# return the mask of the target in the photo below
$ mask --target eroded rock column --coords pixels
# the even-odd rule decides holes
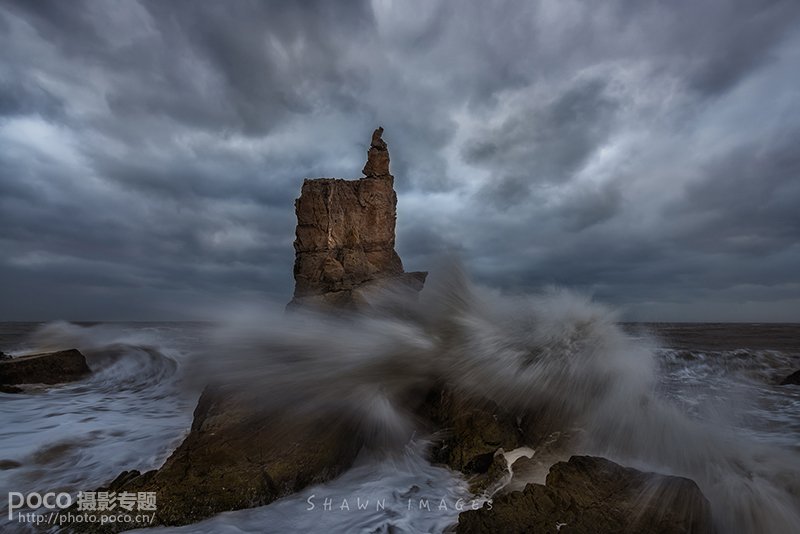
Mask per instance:
[[[367,161],[363,170],[364,177],[355,181],[331,178],[308,179],[304,181],[300,196],[295,203],[297,222],[295,248],[296,255],[294,267],[295,289],[292,305],[308,302],[315,302],[341,306],[352,304],[352,291],[367,282],[383,278],[396,277],[404,273],[402,262],[394,248],[397,197],[393,187],[395,178],[390,174],[388,147],[382,138],[383,128],[378,128],[373,133]],[[414,278],[425,280],[421,273]]]

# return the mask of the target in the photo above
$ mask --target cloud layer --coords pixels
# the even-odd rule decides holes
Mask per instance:
[[[506,291],[533,291],[548,283],[575,287],[622,308],[625,318],[644,320],[800,320],[800,117],[799,113],[800,5],[795,1],[740,1],[608,2],[503,0],[490,2],[427,1],[263,2],[25,2],[0,2],[0,266],[0,320],[51,319],[157,319],[201,316],[229,301],[290,298],[294,202],[304,177],[358,177],[372,128],[384,125],[399,193],[398,248],[408,269],[429,269],[444,250],[458,250],[478,281]]]

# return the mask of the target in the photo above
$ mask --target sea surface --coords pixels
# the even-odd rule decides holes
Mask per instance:
[[[0,394],[0,532],[35,531],[29,525],[8,519],[7,492],[89,492],[109,482],[123,470],[147,470],[158,467],[187,434],[202,385],[183,371],[196,354],[208,347],[213,326],[207,323],[55,323],[0,323],[0,350],[14,356],[75,347],[85,354],[94,374],[85,380],[56,387],[30,387],[22,394]],[[658,424],[675,427],[674,434],[652,437],[628,451],[609,438],[586,446],[587,452],[604,452],[616,460],[633,465],[693,476],[713,503],[715,516],[731,515],[733,507],[760,507],[758,497],[780,501],[779,520],[756,518],[738,528],[734,521],[718,520],[722,532],[776,532],[791,527],[800,513],[797,493],[771,477],[791,476],[800,454],[800,386],[778,386],[781,379],[800,368],[800,324],[628,323],[619,325],[633,343],[642,343],[653,362],[657,379],[650,387],[669,413]],[[408,442],[402,455],[381,461],[360,462],[340,478],[260,508],[224,513],[192,526],[154,529],[159,532],[442,532],[457,521],[459,499],[468,506],[472,498],[462,475],[426,462],[424,439],[420,436]],[[738,474],[700,474],[691,462],[682,460],[697,448],[701,464],[708,454],[734,457],[753,478],[763,477],[766,482],[739,481]],[[762,457],[791,459],[784,472],[759,462]],[[423,497],[431,500],[431,511],[407,504]],[[677,450],[678,459],[656,448],[667,442]],[[753,492],[753,501],[736,503],[742,492]],[[714,426],[714,436],[701,435],[706,426]],[[356,500],[370,504],[358,510]],[[654,432],[642,426],[641,433]]]

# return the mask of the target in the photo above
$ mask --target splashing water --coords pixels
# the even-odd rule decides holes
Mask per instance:
[[[189,425],[196,396],[182,391],[177,370],[190,350],[191,340],[196,334],[192,326],[120,325],[100,325],[85,327],[62,322],[40,326],[23,342],[14,346],[13,356],[76,347],[82,351],[93,374],[81,381],[56,387],[28,386],[25,394],[0,395],[0,506],[0,531],[5,526],[11,532],[24,531],[26,524],[8,524],[7,492],[30,493],[91,491],[107,483],[121,471],[134,468],[145,470],[158,466],[180,442]],[[18,325],[11,323],[0,326],[5,337],[19,338]]]
[[[415,430],[413,395],[443,381],[469,397],[490,399],[512,412],[531,413],[551,431],[571,432],[575,437],[561,456],[579,452],[602,455],[631,466],[693,478],[710,501],[718,527],[725,532],[800,532],[800,457],[796,451],[764,443],[728,425],[734,416],[719,406],[704,418],[689,415],[660,391],[659,369],[654,340],[631,338],[617,324],[616,314],[578,294],[555,290],[533,297],[506,298],[470,285],[460,270],[453,267],[432,277],[417,303],[397,295],[384,296],[368,314],[332,317],[304,314],[261,316],[247,324],[240,322],[223,333],[223,347],[235,340],[241,342],[231,357],[202,359],[211,375],[270,393],[259,401],[284,409],[349,413],[361,421],[369,436],[383,443],[404,443]],[[747,397],[752,387],[727,379],[727,400]]]
[[[61,324],[46,327],[33,339],[48,340],[54,349],[72,345],[90,352],[90,366],[102,370],[87,381],[14,401],[23,409],[3,409],[0,417],[21,424],[18,434],[0,434],[0,457],[24,457],[15,440],[52,441],[58,433],[14,415],[36,419],[36,411],[53,399],[75,411],[76,397],[100,420],[99,399],[114,400],[119,384],[128,384],[147,414],[162,411],[166,439],[143,448],[153,452],[147,461],[131,458],[133,451],[116,442],[120,456],[104,454],[105,480],[97,466],[87,471],[60,464],[54,479],[66,488],[82,489],[106,482],[122,469],[153,467],[188,424],[186,406],[173,399],[194,399],[179,393],[178,383],[201,385],[210,380],[235,385],[265,408],[355,418],[371,449],[392,453],[362,457],[355,467],[338,479],[261,508],[226,513],[199,524],[165,531],[200,532],[204,530],[257,533],[265,523],[319,532],[375,531],[440,531],[457,519],[452,506],[438,515],[406,509],[405,498],[424,490],[452,501],[467,497],[464,480],[457,474],[426,463],[415,412],[422,393],[443,382],[466,397],[492,400],[511,412],[530,415],[548,434],[573,436],[558,444],[554,459],[577,453],[598,454],[633,467],[694,478],[708,499],[720,532],[800,532],[800,453],[789,444],[800,436],[796,419],[800,400],[794,390],[772,391],[747,364],[743,373],[729,373],[713,358],[681,359],[673,352],[657,349],[658,340],[624,333],[613,312],[571,292],[552,290],[536,296],[508,297],[473,286],[456,266],[434,273],[418,299],[398,291],[375,296],[370,312],[330,316],[307,311],[286,314],[279,310],[231,314],[211,339],[173,354],[122,334]],[[386,492],[386,509],[360,513],[344,510],[328,515],[300,514],[312,494],[330,496],[337,505],[348,496],[374,496]],[[789,421],[787,440],[777,440],[774,426],[766,433],[742,420],[741,409],[771,398]],[[14,470],[0,471],[2,485],[10,487]],[[132,421],[119,423],[130,436]],[[692,388],[685,386],[690,377],[698,380]],[[123,345],[124,356],[110,356]],[[66,334],[79,336],[68,344]]]

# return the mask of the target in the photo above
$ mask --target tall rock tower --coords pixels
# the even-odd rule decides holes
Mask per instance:
[[[394,178],[390,173],[388,147],[382,138],[383,128],[378,127],[373,133],[366,164],[362,172],[365,176],[355,181],[331,178],[305,179],[300,196],[295,203],[297,221],[295,247],[296,256],[294,267],[295,291],[291,306],[308,303],[348,307],[358,304],[355,292],[376,281],[390,278],[421,289],[426,273],[404,273],[402,261],[394,249],[397,197],[393,188]]]

